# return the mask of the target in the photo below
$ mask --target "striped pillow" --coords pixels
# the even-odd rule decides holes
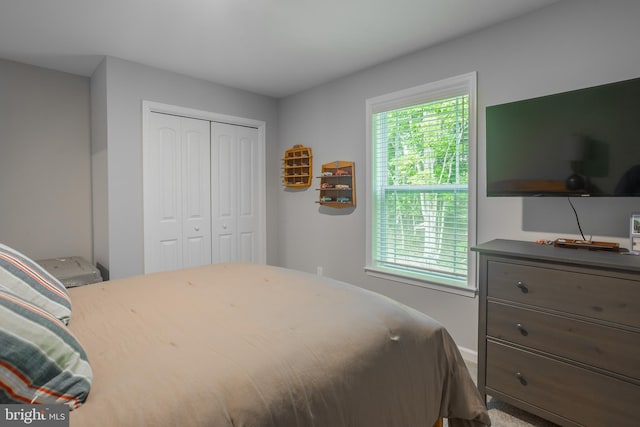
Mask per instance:
[[[71,315],[71,304],[68,292],[62,283],[31,259],[19,252],[7,246],[0,243],[0,283],[15,294],[52,314],[67,325]]]
[[[86,400],[92,383],[93,373],[84,350],[65,325],[52,315],[0,286],[0,367],[0,404],[26,403],[31,404],[65,404],[72,410],[77,408]]]

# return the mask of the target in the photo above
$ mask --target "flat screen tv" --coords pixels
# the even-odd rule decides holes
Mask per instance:
[[[486,140],[487,196],[590,196],[627,197],[640,196],[640,78],[583,89],[486,107]]]

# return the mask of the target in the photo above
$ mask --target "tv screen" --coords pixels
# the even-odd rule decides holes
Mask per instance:
[[[618,196],[623,197],[640,196],[640,78],[493,106],[486,107],[486,136],[487,196]]]

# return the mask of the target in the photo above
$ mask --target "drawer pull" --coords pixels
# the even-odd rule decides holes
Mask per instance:
[[[520,289],[522,292],[526,294],[529,291],[527,287],[522,281],[518,281],[516,285],[516,287]]]
[[[521,384],[521,385],[526,386],[527,384],[527,382],[524,376],[521,372],[516,372],[515,376]]]
[[[520,323],[519,323],[515,325],[516,327],[523,336],[528,336],[528,332],[524,326]]]

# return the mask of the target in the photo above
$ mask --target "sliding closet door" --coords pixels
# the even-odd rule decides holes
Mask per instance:
[[[213,262],[241,261],[246,262],[261,262],[261,243],[260,230],[261,220],[260,197],[261,193],[259,142],[257,129],[249,127],[211,122],[211,165],[212,256]]]
[[[149,135],[145,135],[143,159],[144,223],[145,249],[145,273],[163,271],[211,263],[210,180],[210,134],[209,121],[188,118],[158,113],[150,113]]]

